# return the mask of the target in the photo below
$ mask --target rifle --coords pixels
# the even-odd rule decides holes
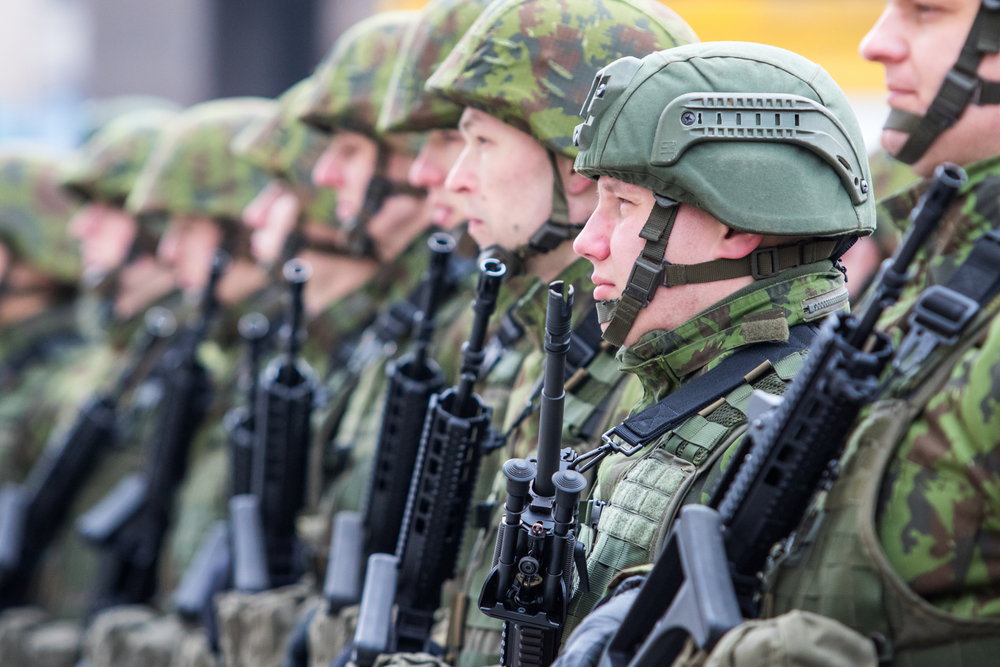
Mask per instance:
[[[281,328],[287,349],[268,364],[262,375],[255,408],[251,492],[233,496],[230,501],[235,570],[234,579],[237,589],[244,590],[284,586],[296,582],[304,568],[304,555],[296,534],[296,517],[304,505],[311,434],[311,416],[320,383],[316,373],[299,355],[303,334],[303,289],[312,272],[311,266],[303,260],[293,258],[284,265],[283,274],[290,287],[289,321]],[[247,578],[242,574],[253,572],[247,565],[266,563],[266,570]]]
[[[555,659],[566,618],[573,577],[574,558],[580,559],[575,540],[579,496],[587,485],[584,476],[570,468],[577,455],[570,447],[561,450],[565,367],[571,339],[570,320],[574,297],[572,286],[564,299],[562,283],[557,281],[549,285],[545,341],[546,359],[542,392],[538,446],[536,460],[511,459],[504,464],[503,471],[507,479],[505,513],[499,527],[492,568],[481,591],[478,607],[485,615],[505,621],[500,662],[507,667],[547,667]]]
[[[175,609],[185,619],[199,622],[206,632],[212,649],[218,650],[218,635],[213,600],[215,595],[228,589],[232,584],[232,554],[229,523],[225,520],[216,522],[210,529],[173,595]],[[238,330],[247,345],[247,404],[233,408],[223,417],[227,433],[230,458],[230,497],[250,492],[254,426],[253,407],[256,402],[257,384],[263,341],[271,326],[265,316],[257,312],[244,315],[239,321]]]
[[[339,519],[340,538],[331,548],[328,571],[336,578],[330,581],[331,612],[356,601],[364,558],[373,553],[392,553],[396,548],[421,439],[421,433],[431,397],[444,387],[444,373],[427,355],[435,327],[436,314],[445,291],[450,258],[456,244],[450,235],[439,231],[427,239],[431,254],[427,276],[422,282],[424,297],[421,310],[415,317],[417,333],[414,351],[389,364],[386,369],[389,380],[380,434],[373,462],[361,525],[351,519],[351,514]],[[353,527],[360,528],[355,534],[344,533]]]
[[[957,166],[946,164],[938,167],[930,187],[911,215],[912,229],[893,257],[884,263],[873,294],[863,315],[830,315],[811,347],[807,359],[782,399],[756,394],[754,398],[773,406],[752,423],[707,506],[689,505],[682,509],[664,548],[624,620],[601,656],[601,666],[647,667],[672,663],[689,635],[701,649],[710,650],[722,636],[746,617],[757,617],[761,579],[757,576],[766,566],[774,545],[790,539],[809,507],[813,494],[832,485],[848,434],[862,408],[878,396],[885,385],[878,382],[893,352],[891,338],[874,328],[880,316],[899,298],[915,255],[938,224],[967,175]]]
[[[458,385],[432,397],[424,424],[415,467],[409,487],[402,527],[394,555],[376,553],[370,557],[354,644],[354,659],[360,665],[370,665],[381,652],[441,652],[429,641],[434,612],[439,607],[441,589],[445,582],[453,577],[476,481],[480,461],[493,413],[473,391],[483,360],[489,321],[496,308],[497,297],[507,268],[493,259],[484,261],[473,307],[475,316],[469,341],[464,346],[460,380]],[[393,602],[397,605],[395,623],[390,622]]]
[[[42,553],[53,540],[65,520],[73,502],[104,452],[115,445],[118,404],[155,343],[172,335],[176,329],[176,319],[170,311],[161,307],[152,307],[145,314],[145,333],[132,356],[132,360],[111,389],[91,397],[81,410],[73,426],[62,438],[48,446],[40,459],[33,467],[23,484],[7,484],[0,491],[0,609],[26,604],[27,591]]]
[[[228,255],[219,250],[214,257],[210,277],[202,298],[200,318],[179,334],[176,345],[166,351],[156,371],[162,382],[163,392],[156,438],[149,449],[143,472],[127,476],[103,499],[79,518],[76,524],[78,533],[101,550],[98,572],[90,609],[92,614],[111,606],[146,602],[156,593],[159,558],[163,539],[169,526],[175,496],[186,474],[190,444],[211,400],[212,389],[209,375],[197,358],[197,347],[205,337],[217,309],[216,288],[228,262]]]

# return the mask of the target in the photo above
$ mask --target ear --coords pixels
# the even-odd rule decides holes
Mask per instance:
[[[592,180],[581,175],[572,170],[569,175],[564,180],[566,191],[568,195],[577,196],[585,192],[589,189],[594,189],[596,192],[596,181]]]
[[[721,258],[738,259],[746,256],[759,247],[763,238],[762,235],[739,232],[730,228],[726,227],[726,232],[717,242],[715,250],[715,258]]]

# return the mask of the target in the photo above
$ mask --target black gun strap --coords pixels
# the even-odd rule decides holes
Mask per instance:
[[[788,339],[784,342],[753,345],[739,350],[710,371],[684,385],[678,390],[644,411],[627,419],[607,435],[616,436],[633,446],[646,445],[682,423],[693,415],[719,398],[728,394],[744,382],[744,377],[766,361],[775,363],[793,353],[808,349],[818,330],[813,324],[804,324],[790,328]]]

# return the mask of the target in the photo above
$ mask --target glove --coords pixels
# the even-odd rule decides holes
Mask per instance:
[[[634,601],[642,584],[645,580],[645,576],[635,576],[627,579],[616,588],[613,593],[603,598],[583,620],[571,634],[562,652],[554,663],[552,667],[596,667],[606,646],[621,624]]]

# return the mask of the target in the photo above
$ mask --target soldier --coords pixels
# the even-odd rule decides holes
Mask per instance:
[[[245,206],[268,183],[268,173],[234,157],[229,149],[234,137],[253,122],[269,117],[274,111],[273,102],[256,98],[236,98],[203,103],[190,108],[168,123],[126,202],[127,209],[135,215],[165,214],[169,220],[158,248],[159,257],[169,265],[180,287],[193,296],[199,294],[207,282],[211,258],[219,246],[226,248],[233,258],[217,289],[223,320],[199,346],[199,357],[211,373],[216,395],[190,446],[188,475],[179,492],[171,533],[164,547],[159,590],[171,591],[192,557],[207,526],[223,516],[226,497],[226,460],[222,416],[236,398],[235,367],[239,352],[236,323],[240,315],[255,310],[273,314],[280,308],[279,293],[267,289],[267,275],[249,256],[247,234],[239,219]],[[154,621],[150,613],[127,608],[106,612],[90,627],[85,655],[97,664],[116,654],[115,664],[126,664],[140,654],[170,657],[190,648],[175,617]],[[138,433],[149,435],[148,423],[136,426]]]
[[[163,127],[176,114],[163,110],[145,110],[128,113],[113,120],[96,132],[81,149],[80,154],[62,178],[63,187],[83,201],[83,207],[70,221],[69,234],[80,243],[87,291],[83,300],[89,306],[81,318],[84,327],[98,337],[108,337],[113,346],[121,348],[129,341],[137,323],[135,316],[174,290],[172,272],[156,260],[155,253],[158,238],[157,221],[133,216],[124,210],[124,204]]]
[[[589,266],[574,255],[571,241],[596,206],[596,186],[572,171],[572,134],[577,107],[583,102],[595,71],[615,58],[696,40],[692,32],[675,14],[658,3],[628,2],[602,3],[600,9],[592,2],[561,2],[557,6],[531,1],[493,2],[480,16],[427,82],[427,89],[464,108],[458,127],[465,144],[447,179],[447,187],[464,198],[470,234],[486,255],[496,257],[506,263],[509,276],[523,276],[534,283],[504,318],[521,337],[525,357],[498,425],[507,445],[498,456],[527,455],[537,435],[537,387],[541,374],[546,283],[557,278],[575,286],[577,296],[573,324],[581,341],[592,353],[568,386],[563,445],[585,447],[595,438],[623,377],[617,370],[613,348],[601,345],[595,319],[591,322]],[[467,611],[469,599],[476,600],[489,564],[495,522],[470,535],[477,540],[451,608],[450,626],[462,630],[447,638],[448,650],[463,665],[495,664],[499,653],[500,624],[474,609]],[[490,484],[491,466],[483,466],[483,486]]]
[[[795,538],[765,576],[764,621],[748,621],[726,635],[707,658],[708,665],[758,665],[993,664],[1000,630],[995,615],[995,578],[989,570],[995,539],[994,463],[997,447],[995,370],[1000,362],[996,321],[996,229],[997,138],[984,128],[996,123],[998,113],[989,94],[998,78],[996,8],[970,0],[964,3],[921,5],[893,1],[861,45],[864,56],[885,65],[894,111],[881,140],[884,147],[926,176],[939,160],[952,160],[967,165],[969,179],[916,259],[916,272],[898,303],[884,314],[880,324],[903,348],[920,341],[920,355],[900,357],[883,397],[865,410],[849,436],[837,479],[827,493],[818,495]],[[965,299],[967,322],[946,318],[928,325],[921,315],[934,294],[950,305]],[[882,202],[882,209],[902,228],[925,183]],[[980,106],[944,103],[956,81],[972,81]],[[901,115],[917,115],[906,136],[893,128]],[[942,53],[964,53],[953,71]],[[707,656],[699,654],[689,664],[705,664]]]
[[[1000,622],[997,618],[997,457],[1000,450],[997,373],[1000,368],[1000,329],[997,318],[997,245],[1000,138],[994,130],[1000,120],[996,82],[1000,80],[1000,9],[994,3],[966,0],[920,4],[894,0],[862,42],[861,54],[885,67],[892,112],[881,137],[883,148],[926,178],[942,160],[964,165],[969,177],[916,261],[916,271],[897,305],[886,312],[879,324],[903,347],[920,341],[921,355],[903,358],[884,395],[864,412],[851,431],[837,481],[815,503],[787,554],[768,575],[763,621],[747,621],[727,634],[707,658],[709,665],[990,665],[1000,650]],[[924,183],[880,203],[883,211],[903,229]],[[921,315],[935,295],[949,305],[964,301],[966,321],[942,320],[936,325]],[[956,96],[961,88],[976,93]]]

